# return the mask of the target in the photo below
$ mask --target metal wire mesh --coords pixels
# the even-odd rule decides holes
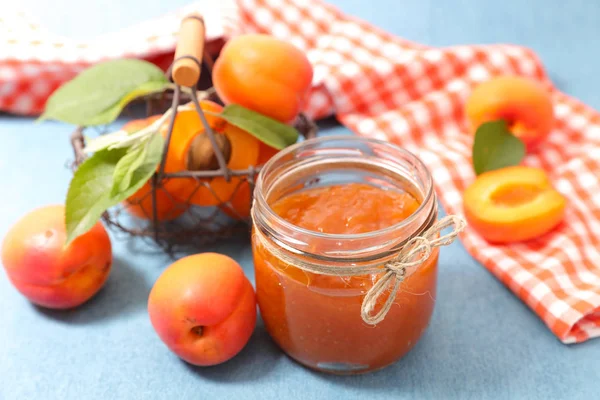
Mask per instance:
[[[131,115],[131,108],[141,104],[145,106],[145,115],[149,116],[164,112],[170,107],[173,112],[170,120],[162,159],[158,169],[148,183],[150,187],[144,193],[129,199],[121,204],[108,210],[103,214],[102,219],[108,227],[126,237],[141,238],[169,253],[205,245],[250,232],[251,222],[246,212],[240,213],[240,205],[232,203],[239,196],[244,196],[241,202],[245,211],[246,201],[251,202],[255,179],[260,170],[261,165],[253,165],[243,170],[234,170],[228,167],[223,153],[215,140],[215,133],[207,123],[198,99],[194,90],[183,92],[181,87],[175,85],[174,91],[154,94],[138,98],[124,110],[123,116]],[[219,165],[218,169],[203,171],[184,171],[173,173],[165,173],[165,165],[177,113],[177,107],[190,101],[193,103],[202,121]],[[74,160],[71,166],[74,170],[85,158],[83,151],[85,146],[84,127],[80,127],[71,135],[71,143],[74,153]],[[192,181],[195,187],[189,191],[190,195],[187,199],[175,198],[165,187],[165,182],[184,179],[188,188]],[[211,184],[216,178],[222,178],[229,182],[235,177],[237,183],[232,195],[225,199],[221,199]],[[295,124],[295,128],[306,138],[311,138],[317,135],[317,125],[301,113]],[[192,197],[198,190],[202,190],[203,195],[215,197],[206,203],[215,204],[210,206],[200,206],[192,202]],[[209,90],[208,100],[223,104],[214,92]],[[166,75],[170,77],[170,68]],[[208,61],[204,60],[205,68]]]

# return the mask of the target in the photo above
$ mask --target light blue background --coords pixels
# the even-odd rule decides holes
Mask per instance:
[[[52,312],[33,307],[10,286],[3,272],[0,276],[0,399],[264,399],[501,399],[598,399],[600,383],[600,339],[573,346],[562,345],[530,310],[466,253],[460,242],[442,250],[437,306],[430,328],[416,348],[398,364],[377,373],[353,377],[337,377],[313,373],[290,361],[272,344],[260,322],[250,343],[239,356],[220,366],[206,369],[192,368],[167,351],[152,330],[145,308],[150,287],[170,260],[160,253],[140,252],[135,243],[114,240],[114,270],[105,288],[89,303],[74,312]],[[332,0],[345,11],[406,38],[432,45],[502,42],[524,44],[537,51],[558,87],[596,108],[600,106],[598,39],[600,32],[600,5],[597,1],[519,0],[490,1],[486,0]],[[0,170],[2,174],[2,200],[0,210],[0,238],[20,216],[35,207],[63,201],[71,174],[63,165],[71,156],[69,126],[52,123],[34,125],[30,119],[0,116]],[[187,3],[183,0],[122,0],[118,2],[69,0],[22,0],[21,7],[39,16],[44,24],[58,33],[88,36],[120,28]],[[250,249],[244,240],[201,249],[228,253],[241,263],[249,276],[253,277]],[[348,132],[343,128],[335,127],[328,132]]]

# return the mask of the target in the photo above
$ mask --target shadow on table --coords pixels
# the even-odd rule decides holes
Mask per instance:
[[[220,365],[213,366],[209,368],[197,367],[182,361],[191,372],[199,378],[219,382],[252,382],[260,380],[266,377],[277,365],[279,360],[285,356],[270,338],[261,319],[259,318],[255,329],[248,343],[240,353],[230,360]]]
[[[186,256],[206,252],[215,252],[229,254],[235,254],[236,250],[250,244],[250,234],[248,229],[248,232],[240,232],[228,237],[219,239],[213,242],[209,242],[205,244],[192,244],[181,246],[175,246],[174,252],[169,252],[148,238],[144,239],[120,232],[115,235],[115,240],[124,244],[128,252],[135,254],[141,254],[145,256],[155,256],[161,259],[165,267],[175,261]]]
[[[475,268],[464,265],[459,268],[444,268],[440,281],[445,283],[438,288],[436,309],[429,328],[416,346],[403,358],[394,364],[376,372],[351,376],[337,376],[310,371],[311,375],[316,379],[351,389],[367,396],[375,391],[385,392],[391,398],[403,397],[420,398],[481,398],[490,393],[498,393],[507,398],[512,398],[506,394],[526,384],[530,378],[528,371],[535,359],[542,357],[535,350],[523,345],[523,341],[518,339],[521,329],[506,322],[507,309],[496,306],[502,297],[510,294],[501,292],[503,286],[483,270],[467,274],[465,268]],[[521,360],[521,363],[515,364],[515,360]]]
[[[363,374],[351,375],[339,375],[323,373],[310,369],[305,369],[315,378],[332,384],[350,387],[356,389],[364,390],[365,395],[374,390],[380,390],[389,393],[400,392],[404,392],[403,388],[406,378],[405,370],[409,370],[414,367],[415,359],[423,352],[428,340],[426,334],[418,344],[401,360],[396,363],[381,370]]]
[[[146,308],[150,287],[141,274],[124,261],[114,257],[111,273],[104,287],[91,299],[79,307],[69,310],[53,310],[33,305],[34,309],[47,318],[71,324],[85,324],[102,323],[109,319],[125,317],[129,314]]]
[[[314,378],[335,385],[343,386],[366,396],[375,392],[384,392],[391,398],[408,396],[412,398],[480,398],[480,394],[492,392],[496,390],[501,394],[506,387],[503,383],[514,382],[517,378],[514,371],[509,368],[488,368],[480,363],[479,356],[470,357],[479,350],[485,353],[484,349],[468,349],[463,355],[459,349],[454,350],[456,359],[449,363],[436,363],[436,357],[431,355],[436,346],[433,342],[438,340],[439,332],[426,334],[415,348],[402,359],[395,364],[381,370],[361,375],[338,376],[309,371]],[[493,357],[489,355],[488,360],[492,364]]]

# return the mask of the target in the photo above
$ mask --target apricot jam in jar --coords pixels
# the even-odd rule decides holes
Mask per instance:
[[[268,333],[285,353],[303,365],[321,371],[340,374],[362,373],[382,368],[397,361],[413,348],[427,328],[434,308],[439,247],[432,247],[425,260],[404,270],[395,292],[393,283],[383,289],[374,286],[389,272],[384,267],[412,239],[429,229],[437,220],[437,204],[430,173],[422,162],[412,154],[387,142],[352,136],[328,136],[302,142],[280,152],[263,167],[257,180],[252,211],[253,225],[252,240],[257,298],[261,315]],[[390,303],[384,318],[375,322],[365,320],[365,303],[372,301],[366,312],[376,313]],[[382,291],[375,299],[368,294],[378,290]]]

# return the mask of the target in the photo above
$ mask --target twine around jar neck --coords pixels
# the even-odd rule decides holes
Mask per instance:
[[[266,250],[285,263],[307,272],[318,274],[343,277],[358,276],[386,272],[367,292],[361,306],[361,316],[364,322],[370,325],[375,325],[384,320],[395,300],[401,284],[407,276],[407,271],[424,263],[431,255],[435,248],[451,244],[466,226],[466,221],[461,217],[454,215],[449,215],[439,220],[423,232],[407,241],[403,247],[399,249],[394,257],[383,264],[379,263],[357,266],[353,265],[345,266],[336,266],[322,265],[303,261],[288,252],[267,239],[260,229],[254,229],[254,236]],[[373,315],[372,313],[380,298],[391,286],[391,291],[380,311]],[[452,226],[452,231],[442,236],[441,231]],[[252,215],[253,223],[255,218],[253,206]]]

